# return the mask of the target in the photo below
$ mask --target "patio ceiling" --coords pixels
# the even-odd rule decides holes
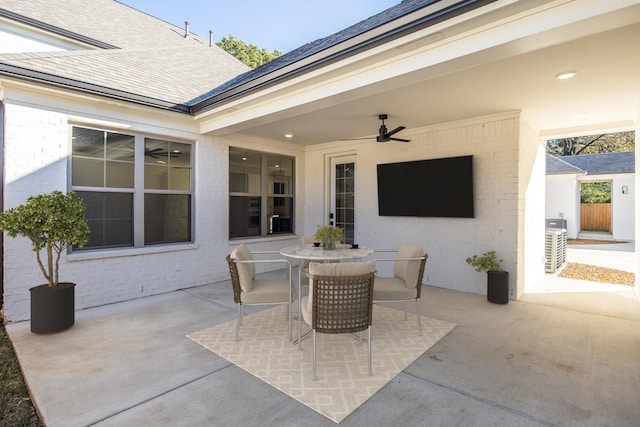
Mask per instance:
[[[327,68],[322,75],[310,76],[267,91],[263,95],[222,106],[200,117],[203,132],[246,138],[259,137],[308,145],[375,135],[379,126],[378,113],[389,114],[387,125],[390,129],[400,125],[408,127],[399,137],[410,137],[412,129],[441,123],[514,110],[522,110],[528,122],[545,137],[631,129],[640,115],[640,60],[637,43],[640,38],[640,5],[619,0],[613,10],[585,12],[582,2],[546,2],[543,9],[512,15],[505,21],[506,9],[445,28],[415,35],[413,40],[400,40],[365,57]],[[568,80],[558,80],[555,75],[566,70],[576,70],[578,75]],[[566,20],[566,13],[573,13],[573,22],[553,26],[554,19]],[[293,138],[285,139],[285,133],[294,134]]]

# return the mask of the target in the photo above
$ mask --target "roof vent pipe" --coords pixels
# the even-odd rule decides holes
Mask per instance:
[[[189,39],[189,22],[187,21],[185,21],[185,32],[184,37],[185,39]]]
[[[209,30],[209,46],[212,47],[213,45],[213,31],[211,30]]]

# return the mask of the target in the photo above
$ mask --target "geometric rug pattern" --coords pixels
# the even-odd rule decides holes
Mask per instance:
[[[311,338],[302,341],[302,351],[288,339],[288,326],[285,306],[279,306],[244,317],[240,330],[240,340],[235,342],[235,320],[186,335],[192,340],[335,422],[339,423],[455,327],[453,323],[421,316],[423,336],[418,336],[415,313],[407,313],[407,321],[403,311],[374,304],[373,311],[372,342],[372,376],[368,376],[368,359],[366,342],[361,343],[350,334],[317,334],[317,381],[313,381]],[[297,337],[297,321],[294,321],[293,337]],[[362,334],[366,340],[366,331]]]

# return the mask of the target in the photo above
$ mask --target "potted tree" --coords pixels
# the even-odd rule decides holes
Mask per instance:
[[[508,276],[508,272],[504,271],[500,264],[503,260],[497,260],[495,251],[489,251],[484,253],[480,256],[476,255],[467,258],[466,262],[473,267],[479,272],[485,271],[487,274],[487,301],[499,304],[507,304],[509,299]]]
[[[62,331],[72,326],[75,321],[75,283],[59,282],[59,265],[62,252],[70,246],[82,247],[87,243],[89,230],[88,224],[84,216],[85,203],[72,192],[65,194],[59,191],[29,197],[25,203],[0,213],[0,230],[4,230],[10,238],[19,236],[26,237],[31,241],[38,265],[47,283],[30,289],[31,301],[31,331],[35,333],[49,333]]]
[[[335,249],[337,243],[344,241],[345,238],[343,229],[339,227],[327,226],[318,226],[315,234],[313,239],[323,242],[324,249]]]

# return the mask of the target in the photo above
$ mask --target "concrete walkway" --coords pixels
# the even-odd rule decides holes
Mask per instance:
[[[489,304],[483,296],[424,286],[422,304],[422,314],[457,323],[457,327],[341,423],[347,426],[637,426],[640,418],[640,305],[628,286],[618,292],[585,293],[576,307],[575,294],[537,293],[505,305]],[[45,336],[30,334],[28,321],[7,326],[37,408],[47,426],[330,426],[334,423],[184,337],[188,333],[236,318],[229,281],[200,287],[77,312],[75,326],[64,333]]]

